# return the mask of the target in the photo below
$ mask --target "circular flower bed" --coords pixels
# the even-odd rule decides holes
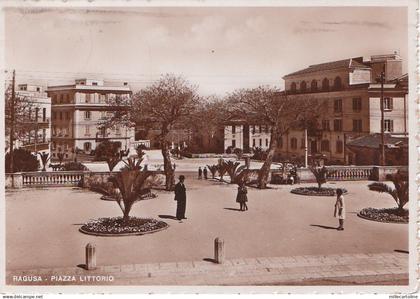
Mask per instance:
[[[102,236],[118,236],[141,235],[156,232],[168,228],[169,225],[165,222],[154,219],[148,218],[144,218],[130,217],[127,223],[123,223],[122,217],[114,217],[112,218],[100,218],[96,220],[85,223],[79,230],[80,232],[91,235]]]
[[[146,200],[154,198],[158,197],[157,196],[157,194],[153,193],[149,193],[141,195],[141,200]],[[101,200],[110,201],[114,201],[116,200],[115,197],[114,197],[110,195],[104,195],[100,197]]]
[[[336,196],[336,192],[337,188],[333,188],[321,187],[322,188],[314,187],[298,187],[300,188],[295,188],[291,190],[291,193],[302,195],[311,196]],[[343,195],[349,192],[343,188],[339,188],[343,191]]]
[[[409,213],[407,209],[403,209],[402,212],[396,208],[391,208],[377,209],[369,207],[361,210],[357,215],[362,218],[369,220],[388,223],[409,223]]]

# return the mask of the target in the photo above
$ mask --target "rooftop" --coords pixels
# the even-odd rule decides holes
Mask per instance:
[[[292,76],[304,74],[321,71],[328,70],[347,68],[350,69],[358,68],[362,68],[366,69],[370,68],[369,66],[363,63],[363,57],[358,57],[354,58],[349,58],[347,59],[330,62],[318,64],[310,65],[309,67],[286,75],[282,78],[286,78]]]
[[[348,142],[347,143],[348,146],[358,147],[373,148],[379,149],[381,142],[381,133],[375,133],[365,136],[359,137]],[[385,133],[384,138],[385,143],[387,147],[399,147],[408,146],[408,136],[404,134],[395,134]]]

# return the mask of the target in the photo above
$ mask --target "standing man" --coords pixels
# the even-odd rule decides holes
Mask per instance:
[[[207,181],[208,177],[207,167],[204,167],[203,171],[204,179],[206,179]]]
[[[199,167],[198,172],[198,179],[202,179],[202,171],[201,167]]]
[[[175,186],[175,199],[173,200],[177,201],[176,219],[177,218],[181,223],[183,219],[188,219],[185,217],[186,203],[186,189],[184,183],[185,178],[184,174],[179,176],[179,181]]]

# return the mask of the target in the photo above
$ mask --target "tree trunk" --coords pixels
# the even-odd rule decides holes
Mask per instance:
[[[124,224],[128,223],[129,219],[129,214],[130,210],[129,209],[125,209],[123,213],[123,222]]]
[[[162,146],[162,154],[164,162],[164,166],[165,180],[165,190],[170,191],[174,190],[175,182],[175,177],[173,167],[171,161],[170,155],[170,151],[166,141],[163,141]]]
[[[279,136],[273,132],[271,132],[270,143],[269,149],[267,155],[267,156],[259,172],[258,177],[258,188],[263,189],[265,189],[267,185],[268,181],[269,174],[274,154],[277,148],[278,138]]]

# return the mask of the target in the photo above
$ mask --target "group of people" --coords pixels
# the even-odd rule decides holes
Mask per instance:
[[[188,219],[185,217],[186,207],[186,188],[184,183],[185,179],[185,175],[179,175],[179,182],[175,186],[175,200],[177,203],[176,217],[181,223],[183,219]],[[342,189],[337,189],[336,192],[337,196],[336,201],[334,208],[334,217],[338,219],[339,223],[337,230],[342,231],[344,230],[345,208],[344,198]],[[247,187],[243,181],[238,184],[236,202],[240,204],[240,211],[248,211],[247,201],[248,203],[247,191]],[[201,179],[202,171],[199,167],[199,179]],[[207,180],[207,170],[204,176]]]
[[[202,179],[204,175],[204,179],[206,179],[207,181],[208,177],[208,174],[207,167],[203,167],[203,170],[200,166],[198,169],[198,179]]]

